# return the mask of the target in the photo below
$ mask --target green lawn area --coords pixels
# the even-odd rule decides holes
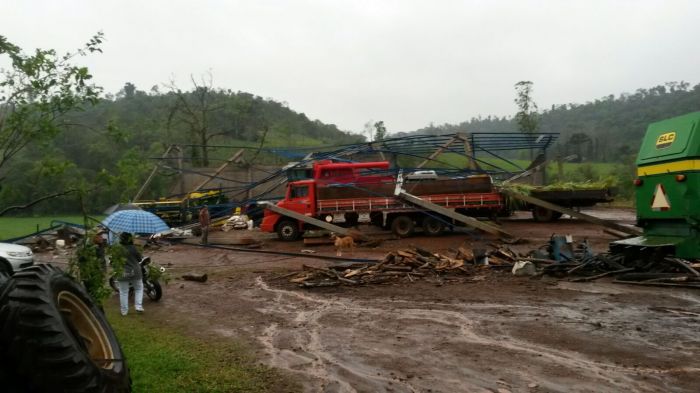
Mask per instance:
[[[49,228],[52,221],[56,220],[69,222],[83,225],[83,215],[61,215],[59,216],[22,217],[0,217],[0,240],[13,238],[33,233],[37,231]],[[97,219],[101,219],[105,216],[93,216]]]
[[[118,306],[108,302],[105,306],[106,314],[120,341],[130,368],[134,392],[164,393],[169,392],[227,392],[263,392],[274,391],[299,392],[301,388],[273,369],[256,363],[249,350],[230,339],[220,338],[213,342],[209,342],[183,334],[162,326],[158,322],[149,318],[148,314],[123,317],[119,315]]]

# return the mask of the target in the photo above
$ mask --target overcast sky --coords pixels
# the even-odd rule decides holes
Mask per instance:
[[[105,33],[104,53],[84,61],[107,92],[117,92],[128,80],[144,91],[175,78],[180,86],[187,89],[189,74],[201,75],[211,70],[215,86],[248,92],[287,103],[293,109],[350,131],[360,132],[367,120],[384,120],[390,132],[409,131],[431,123],[456,123],[480,115],[511,115],[515,112],[513,84],[521,80],[534,81],[535,99],[541,108],[569,102],[580,102],[673,81],[700,82],[700,1],[379,1],[154,1],[31,1],[0,0],[0,34],[25,49],[39,47],[67,51],[80,46],[99,30]]]

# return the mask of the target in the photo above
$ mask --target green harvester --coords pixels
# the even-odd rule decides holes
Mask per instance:
[[[700,111],[650,124],[643,140],[637,160],[636,198],[637,214],[637,225],[643,229],[643,236],[618,241],[611,243],[611,252],[627,252],[634,250],[642,255],[661,254],[687,259],[700,259]]]

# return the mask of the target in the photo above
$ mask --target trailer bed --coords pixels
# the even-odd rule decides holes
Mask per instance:
[[[399,198],[393,197],[371,197],[367,198],[349,198],[329,199],[317,200],[318,213],[331,214],[349,212],[354,212],[363,213],[377,210],[390,211],[408,211],[415,210],[416,207]],[[443,194],[423,195],[418,197],[424,200],[446,208],[461,209],[487,209],[500,210],[504,208],[504,198],[499,192],[490,192],[488,193],[475,193]]]
[[[601,189],[562,190],[535,190],[531,192],[531,196],[564,207],[590,207],[600,203],[607,203],[613,200],[611,191],[608,187]]]

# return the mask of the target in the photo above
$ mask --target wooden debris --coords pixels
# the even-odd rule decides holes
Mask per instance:
[[[182,278],[185,280],[198,282],[202,282],[202,283],[207,281],[208,277],[206,273],[197,273],[191,272],[193,273],[189,273],[183,274]]]
[[[439,283],[459,281],[463,277],[469,276],[472,272],[465,265],[465,260],[470,263],[473,259],[473,253],[465,249],[460,251],[462,255],[471,259],[463,258],[452,258],[420,248],[412,248],[393,251],[385,255],[381,262],[375,264],[363,263],[322,268],[304,265],[302,271],[292,276],[289,281],[305,288],[344,285],[358,285],[377,284],[391,282],[414,282],[421,279],[430,277],[439,279]]]
[[[473,250],[462,247],[459,247],[458,252],[456,256],[457,259],[462,259],[468,262],[473,262],[474,260],[474,254]]]

